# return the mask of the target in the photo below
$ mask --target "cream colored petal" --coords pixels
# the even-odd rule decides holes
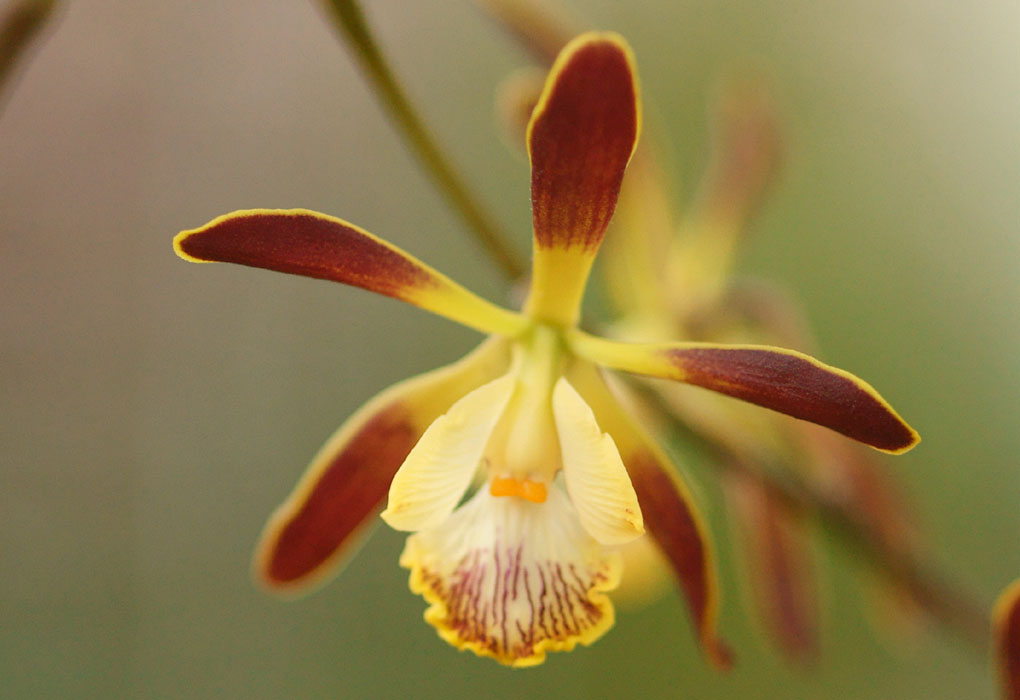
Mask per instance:
[[[628,542],[644,532],[642,516],[635,492],[616,446],[611,436],[601,431],[589,406],[565,378],[559,378],[553,394],[553,409],[560,442],[566,488],[578,512],[582,524],[591,536],[605,545],[616,545]]]
[[[606,593],[618,585],[621,572],[621,556],[597,543],[581,526],[575,509],[561,489],[553,485],[544,504],[516,498],[494,497],[484,488],[438,526],[409,536],[399,564],[411,570],[410,587],[430,604],[424,617],[447,643],[517,668],[542,663],[549,651],[571,651],[577,644],[590,645],[613,626],[614,610]]]
[[[516,370],[511,372],[472,391],[455,403],[450,410],[432,423],[405,459],[390,485],[388,507],[380,516],[395,530],[414,531],[435,526],[449,516],[468,487],[475,473],[490,435],[512,394],[516,381]]]

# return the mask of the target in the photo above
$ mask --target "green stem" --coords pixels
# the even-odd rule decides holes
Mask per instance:
[[[428,172],[491,256],[510,279],[516,279],[524,275],[525,269],[500,229],[488,215],[457,174],[410,103],[386,62],[365,20],[364,15],[356,0],[326,0],[326,5],[337,28],[358,59],[365,74],[388,113]]]

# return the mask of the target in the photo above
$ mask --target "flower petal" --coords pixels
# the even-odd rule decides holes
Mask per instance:
[[[515,0],[476,0],[476,2],[514,36],[523,46],[531,52],[534,58],[547,65],[552,64],[561,50],[576,33],[570,29],[578,25],[574,18],[566,15],[563,9],[550,3]]]
[[[909,451],[921,438],[868,383],[843,370],[826,365],[813,358],[795,351],[760,345],[722,345],[706,343],[644,344],[618,343],[573,330],[570,335],[571,345],[576,353],[594,362],[619,370],[676,380],[705,388],[826,427],[885,452],[897,454]]]
[[[648,532],[620,548],[623,561],[623,575],[620,586],[613,592],[613,601],[618,608],[634,610],[642,608],[660,599],[668,592],[672,591],[673,573],[670,563],[654,538]]]
[[[732,80],[723,86],[712,106],[710,117],[713,129],[711,161],[700,184],[698,196],[684,221],[667,258],[670,280],[676,285],[671,294],[692,299],[703,305],[714,303],[729,284],[733,262],[750,220],[757,210],[776,172],[781,153],[781,143],[775,110],[762,78],[749,77],[741,81]]]
[[[561,377],[557,382],[553,395],[553,408],[561,448],[564,478],[567,491],[587,532],[599,542],[606,545],[619,545],[633,540],[644,532],[640,506],[624,465],[612,437],[601,430],[591,409],[566,379]]]
[[[591,265],[615,207],[623,175],[636,143],[640,121],[637,80],[632,53],[622,37],[611,33],[586,33],[571,41],[561,52],[552,69],[528,127],[527,140],[532,169],[532,198],[534,237],[533,287],[526,309],[532,315],[558,324],[575,322]]]
[[[525,67],[512,72],[497,87],[495,98],[495,110],[500,133],[509,149],[516,155],[525,153],[527,127],[544,88],[546,75],[545,71],[534,67]]]
[[[608,388],[595,367],[583,362],[577,362],[569,374],[571,382],[594,412],[600,426],[614,437],[638,499],[646,528],[668,559],[678,583],[685,595],[688,607],[706,656],[716,667],[727,668],[732,664],[732,653],[716,635],[718,593],[714,560],[709,537],[701,515],[685,485],[674,473],[668,458],[661,449],[629,415]]]
[[[410,588],[430,604],[424,617],[449,644],[515,667],[542,664],[548,651],[570,651],[578,644],[590,645],[612,627],[614,620],[613,606],[605,593],[619,584],[621,566],[619,553],[606,550],[584,531],[570,502],[558,487],[552,486],[545,502],[535,503],[523,499],[494,497],[484,487],[437,528],[421,531],[409,537],[399,563],[410,570]]]
[[[735,472],[726,479],[726,489],[738,526],[744,559],[749,570],[746,578],[756,605],[768,630],[781,648],[791,660],[802,663],[812,662],[818,654],[819,609],[807,535],[795,513],[774,498],[753,478]]]
[[[341,560],[350,550],[372,514],[381,507],[392,477],[428,425],[448,408],[458,396],[504,371],[510,359],[505,341],[490,340],[458,362],[399,383],[382,392],[345,422],[317,455],[287,500],[273,513],[263,531],[254,559],[255,576],[266,586],[280,593],[299,593],[335,573]]]
[[[503,376],[479,387],[457,401],[448,411],[433,422],[411,451],[395,475],[389,490],[389,505],[380,516],[395,530],[414,531],[436,526],[448,517],[463,496],[477,471],[489,438],[512,395],[517,381],[516,372],[512,371]]]
[[[992,616],[996,662],[998,666],[1003,693],[1005,700],[1020,700],[1020,578],[1011,584],[1000,596],[995,605]]]
[[[886,548],[907,557],[923,547],[923,533],[918,526],[915,507],[874,453],[810,423],[795,423],[804,450],[808,453],[812,469],[811,478],[829,495],[870,528],[872,536],[881,541]],[[867,602],[866,611],[870,623],[882,637],[898,645],[922,629],[925,613],[913,592],[901,583],[868,567],[859,578],[863,594]]]
[[[748,76],[741,80],[732,80],[722,85],[711,106],[711,116],[713,132],[711,162],[703,180],[696,215],[705,223],[713,219],[734,218],[734,228],[740,229],[759,205],[780,164],[782,145],[778,119],[772,97],[762,76]]]
[[[891,480],[890,471],[881,464],[874,453],[863,449],[813,425],[800,423],[797,437],[815,467],[811,476],[830,495],[872,528],[873,535],[884,541],[885,546],[906,556],[920,546],[915,508],[896,483]]]
[[[606,243],[607,249],[603,256],[602,267],[609,297],[617,310],[626,315],[666,315],[672,311],[668,304],[671,300],[664,287],[664,251],[669,250],[676,235],[670,184],[664,170],[654,156],[646,138],[637,150],[629,166],[621,188],[618,207]]]
[[[486,333],[516,335],[526,323],[521,316],[484,300],[405,252],[354,225],[334,217],[303,209],[279,210],[256,209],[237,211],[217,218],[200,228],[181,232],[174,238],[174,249],[180,257],[193,262],[229,262],[348,284],[404,301]]]

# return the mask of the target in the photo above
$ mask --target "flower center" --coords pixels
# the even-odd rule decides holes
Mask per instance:
[[[538,325],[520,347],[520,362],[515,389],[485,448],[483,459],[488,471],[490,494],[494,496],[510,496],[537,503],[546,501],[548,486],[562,467],[561,452],[552,405],[552,393],[557,379],[562,375],[564,357],[559,334],[555,329]]]
[[[489,487],[491,496],[513,496],[536,503],[544,503],[547,498],[547,488],[545,484],[528,479],[520,480],[513,478],[492,477]]]

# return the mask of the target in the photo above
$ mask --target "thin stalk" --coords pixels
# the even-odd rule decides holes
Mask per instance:
[[[363,12],[356,0],[324,0],[330,16],[345,42],[357,58],[363,71],[388,114],[426,170],[463,219],[469,228],[508,277],[514,281],[524,275],[525,269],[501,229],[486,212],[458,175],[413,107],[384,58],[365,20]]]
[[[815,513],[820,523],[853,551],[910,593],[918,604],[930,615],[984,656],[988,654],[991,630],[990,605],[984,605],[967,590],[956,582],[934,562],[926,559],[917,552],[903,551],[878,535],[873,526],[856,513],[835,501],[832,497],[806,480],[776,465],[750,464],[748,460],[736,459],[727,447],[701,435],[674,417],[655,391],[631,381],[630,386],[666,421],[672,436],[687,441],[716,459],[710,460],[714,466],[756,478],[779,500],[792,508]]]

